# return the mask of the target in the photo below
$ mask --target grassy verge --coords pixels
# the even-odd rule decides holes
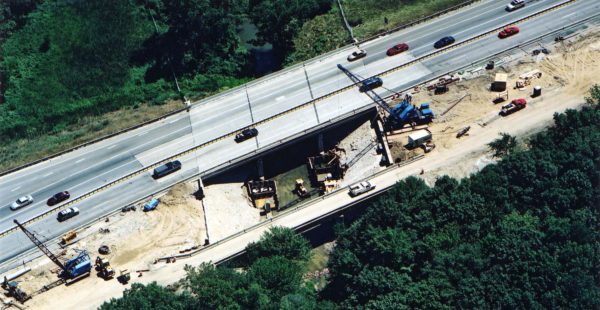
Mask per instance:
[[[378,5],[373,5],[374,1],[345,0],[343,2],[344,8],[350,23],[356,25],[353,30],[356,37],[360,39],[364,39],[383,31],[389,30],[395,27],[412,22],[421,18],[449,8],[465,1],[466,0],[428,0],[406,1],[395,1],[394,3]],[[388,24],[384,25],[384,18],[388,18]]]

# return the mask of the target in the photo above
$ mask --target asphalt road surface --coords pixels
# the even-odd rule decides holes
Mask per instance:
[[[98,143],[0,178],[0,231],[12,227],[14,218],[24,221],[46,211],[45,200],[58,191],[69,190],[75,198],[103,185],[172,155],[297,106],[350,84],[350,80],[335,67],[337,63],[345,64],[350,70],[364,77],[374,75],[432,52],[434,42],[441,37],[452,34],[459,42],[562,2],[557,0],[530,1],[525,8],[510,13],[504,11],[505,1],[484,1],[420,25],[362,44],[369,56],[349,64],[345,58],[355,48],[349,47],[336,53],[272,75],[253,83],[237,92],[210,98],[195,105],[189,113],[180,113],[159,122]],[[147,172],[93,196],[78,204],[81,215],[59,224],[53,215],[35,223],[30,228],[45,238],[52,238],[120,207],[198,173],[226,165],[230,161],[270,145],[341,115],[372,104],[368,98],[354,89],[339,94],[257,126],[260,133],[257,138],[238,144],[231,139],[222,140],[181,158],[183,170],[155,182]],[[519,24],[522,30],[517,36],[502,40],[493,35],[455,49],[382,77],[387,88],[399,90],[468,64],[474,61],[529,40],[600,12],[600,2],[592,0],[580,0],[554,11]],[[0,263],[32,247],[23,234],[18,231],[0,239]],[[33,194],[36,203],[17,211],[10,211],[8,205],[24,194]],[[397,56],[386,57],[385,50],[398,42],[407,42],[412,49]],[[378,88],[380,95],[387,95],[387,91]]]

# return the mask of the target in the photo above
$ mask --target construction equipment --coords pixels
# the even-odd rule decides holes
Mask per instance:
[[[412,98],[411,96],[407,95],[404,100],[393,108],[392,108],[375,92],[371,89],[367,89],[363,92],[368,95],[371,99],[374,102],[385,111],[387,112],[389,116],[388,120],[392,120],[393,126],[402,126],[407,123],[413,124],[425,124],[431,122],[434,116],[433,112],[430,109],[428,103],[424,103],[418,108],[411,104]],[[357,85],[362,86],[365,80],[361,80],[358,76],[351,72],[339,63],[338,68],[342,71]]]
[[[68,243],[70,241],[77,237],[76,231],[72,230],[68,232],[61,238],[61,243],[64,245]]]
[[[2,287],[7,291],[9,296],[11,296],[21,303],[23,303],[27,300],[31,298],[32,297],[18,287],[18,282],[14,281],[8,281],[7,282],[6,277],[2,284]]]
[[[98,275],[106,280],[113,278],[115,274],[115,272],[106,258],[102,258],[98,256],[96,259],[95,264],[96,269],[99,273],[100,274]]]
[[[542,72],[541,71],[536,69],[523,74],[519,76],[519,78],[516,82],[516,88],[520,89],[529,85],[530,85],[532,80],[541,78],[542,74]]]
[[[74,280],[89,274],[92,267],[88,253],[86,251],[82,251],[76,256],[66,261],[64,264],[31,232],[28,230],[15,219],[14,222],[27,236],[49,259],[60,268],[62,272],[60,276],[66,279]]]
[[[431,91],[432,90],[437,90],[441,88],[447,89],[447,85],[457,81],[461,81],[459,76],[451,75],[446,75],[441,77],[438,80],[431,82],[426,86],[427,90]]]
[[[296,186],[295,191],[297,195],[301,198],[307,198],[305,197],[311,196],[304,185],[304,180],[302,179],[296,179]]]
[[[130,280],[130,273],[127,268],[123,270],[120,270],[120,274],[117,278],[118,281],[123,284],[127,284]]]
[[[518,99],[515,99],[510,103],[506,105],[502,106],[501,110],[499,114],[502,116],[506,116],[522,109],[526,107],[526,100],[522,98]]]

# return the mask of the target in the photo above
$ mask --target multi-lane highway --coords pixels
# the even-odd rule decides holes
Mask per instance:
[[[200,172],[208,171],[255,151],[266,147],[356,109],[364,108],[372,103],[355,89],[345,91],[265,122],[260,122],[282,112],[349,85],[349,79],[335,67],[337,63],[343,63],[354,72],[366,77],[409,62],[434,51],[433,43],[442,36],[453,35],[459,42],[520,19],[565,1],[563,0],[529,1],[525,8],[510,13],[504,11],[505,1],[484,1],[420,25],[365,43],[360,47],[367,51],[367,57],[350,64],[344,59],[355,48],[349,47],[337,52],[261,79],[237,90],[199,102],[188,112],[180,113],[157,123],[117,136],[0,178],[0,231],[12,227],[13,218],[24,221],[46,211],[45,200],[58,191],[69,190],[74,198],[82,195],[160,160],[257,122],[260,133],[256,139],[237,144],[229,137],[210,144],[180,158],[184,168],[178,173],[157,181],[150,178],[148,173],[140,174],[107,189],[77,204],[81,211],[80,216],[61,224],[53,217],[47,217],[31,225],[31,229],[50,238],[119,207]],[[578,0],[553,11],[520,23],[521,33],[503,41],[492,35],[424,60],[383,77],[385,86],[392,89],[402,89],[465,65],[499,51],[529,40],[568,24],[599,13],[600,3],[593,0]],[[12,233],[0,239],[0,263],[30,247],[24,235]],[[18,211],[10,211],[8,205],[17,198],[31,193],[37,202]],[[411,49],[403,54],[391,57],[384,56],[386,49],[399,42],[409,43]]]

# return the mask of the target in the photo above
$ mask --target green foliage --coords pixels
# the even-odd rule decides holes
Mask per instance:
[[[106,302],[99,307],[100,310],[116,310],[125,309],[148,310],[175,310],[196,309],[193,307],[193,299],[187,294],[177,294],[160,286],[155,283],[144,285],[137,283],[133,283],[130,289],[126,289],[123,294],[123,297],[117,299],[113,298],[108,302]]]
[[[555,125],[547,131],[532,137],[529,150],[507,154],[497,165],[488,166],[478,173],[460,182],[448,177],[439,178],[431,189],[418,179],[410,178],[400,183],[369,208],[364,216],[341,234],[329,261],[330,281],[322,296],[345,308],[372,309],[376,308],[411,309],[497,308],[504,309],[595,309],[600,307],[600,266],[597,259],[600,251],[600,115],[597,109],[586,107],[579,111],[570,110],[554,117]]]
[[[590,94],[589,96],[585,98],[587,103],[598,108],[600,108],[600,85],[596,84],[595,83],[590,90]]]
[[[286,58],[286,64],[290,64],[310,59],[330,51],[351,43],[348,32],[343,26],[337,5],[333,7],[327,14],[319,15],[304,23],[301,28],[293,39],[293,44],[294,48],[292,53]]]
[[[300,30],[305,22],[317,15],[327,12],[330,9],[332,1],[328,0],[310,0],[298,1],[276,0],[249,0],[249,16],[258,29],[257,36],[258,44],[271,43],[277,59],[277,63],[282,63],[288,53],[293,50],[293,41],[294,37]]]
[[[489,148],[494,151],[494,157],[501,157],[509,154],[514,151],[517,145],[516,137],[510,135],[506,133],[501,133],[500,135],[501,137],[495,140],[488,144]]]
[[[93,0],[71,2],[55,1],[46,1],[35,11],[28,15],[28,22],[24,27],[9,38],[3,45],[4,58],[1,64],[1,69],[8,77],[6,95],[7,104],[0,108],[0,136],[6,138],[35,135],[40,132],[49,131],[60,124],[71,123],[79,116],[111,110],[118,106],[137,99],[127,92],[118,91],[130,80],[129,53],[144,39],[140,32],[142,27],[137,8],[132,1],[109,1]]]
[[[311,250],[310,244],[301,236],[297,234],[291,229],[277,226],[278,227],[273,227],[261,237],[260,241],[251,243],[247,246],[246,250],[249,262],[255,262],[258,258],[267,257],[280,256],[291,260],[302,261],[306,261],[310,260]]]
[[[237,28],[242,22],[241,16],[246,6],[243,1],[228,0],[224,1],[196,0],[162,0],[151,5],[154,13],[166,30],[156,34],[147,41],[135,60],[143,64],[152,62],[153,66],[148,70],[147,79],[151,81],[161,78],[170,78],[173,70],[177,76],[192,77],[196,74],[218,75],[235,77],[239,76],[245,64],[247,52],[241,43],[237,33]]]

